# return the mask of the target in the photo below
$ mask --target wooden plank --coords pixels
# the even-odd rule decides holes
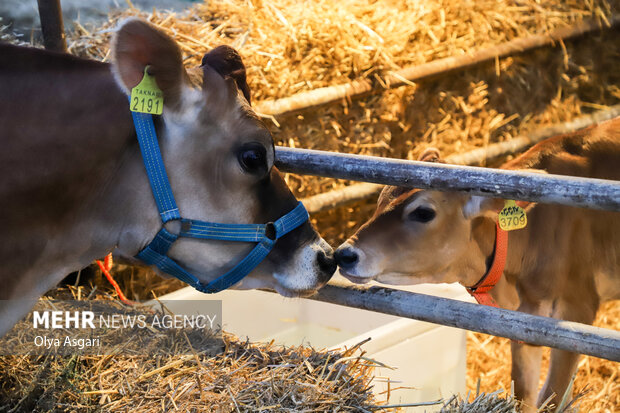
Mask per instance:
[[[546,346],[620,362],[620,332],[572,322],[543,317],[476,304],[382,287],[374,287],[346,286],[334,284],[329,284],[307,299],[325,302],[449,326],[517,340],[536,345]]]

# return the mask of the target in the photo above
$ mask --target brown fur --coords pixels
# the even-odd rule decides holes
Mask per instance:
[[[164,95],[164,114],[154,119],[159,143],[171,186],[182,216],[207,221],[237,223],[263,223],[276,220],[296,206],[297,201],[274,166],[274,143],[268,130],[252,110],[243,65],[237,52],[228,47],[218,48],[205,56],[203,65],[188,75],[183,67],[181,51],[175,41],[153,26],[137,19],[127,19],[117,31],[113,42],[112,65],[41,50],[0,44],[0,193],[2,217],[0,253],[0,299],[20,298],[19,306],[0,303],[0,336],[27,311],[33,302],[71,271],[76,271],[112,251],[129,260],[153,239],[161,224],[145,171],[136,136],[126,93],[140,81],[147,65]],[[335,268],[329,246],[307,222],[277,242],[271,255],[235,287],[245,288],[272,288],[289,297],[312,293],[329,279]],[[212,281],[241,260],[253,247],[251,243],[204,242],[182,239],[174,244],[168,254],[204,282]],[[265,151],[264,167],[260,172],[244,170],[238,156],[246,145],[262,146]]]
[[[377,211],[336,254],[337,258],[346,249],[358,252],[359,262],[340,271],[351,279],[366,281],[373,278],[387,283],[458,282],[466,286],[474,285],[487,270],[494,243],[494,221],[504,201],[470,196],[459,193],[386,187],[379,198]],[[530,204],[528,208],[528,223],[527,228],[509,233],[509,249],[504,276],[491,293],[501,307],[590,324],[603,301],[620,298],[620,213],[591,210],[556,205]],[[555,174],[620,180],[620,118],[573,134],[552,138],[538,144],[522,155],[504,165],[503,169],[526,169]],[[513,376],[516,394],[530,406],[535,406],[540,370],[541,348],[513,343]],[[547,380],[538,398],[539,404],[553,393],[563,395],[577,363],[578,355],[564,351],[552,350],[551,365]],[[406,214],[421,206],[434,209],[437,217],[426,223],[409,221]]]

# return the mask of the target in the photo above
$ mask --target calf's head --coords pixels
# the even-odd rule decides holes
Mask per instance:
[[[369,221],[363,224],[353,236],[339,247],[335,254],[342,275],[357,283],[364,283],[374,279],[387,284],[404,284],[458,282],[471,286],[485,273],[487,256],[491,253],[494,237],[492,216],[498,212],[504,204],[502,200],[474,196],[456,192],[445,192],[388,186],[384,188],[379,198],[377,209]],[[439,161],[439,152],[434,148],[423,153],[419,160],[434,162]]]
[[[141,20],[131,19],[122,24],[115,35],[112,52],[114,75],[126,94],[141,81],[146,66],[164,95],[164,113],[156,122],[159,143],[173,192],[182,217],[213,222],[246,224],[274,222],[298,204],[274,164],[274,145],[270,133],[250,107],[250,95],[244,66],[238,53],[230,47],[221,46],[205,55],[199,68],[186,71],[183,66],[181,51],[175,41],[159,30]],[[267,258],[248,276],[238,284],[237,288],[270,288],[288,296],[305,295],[321,287],[329,279],[336,268],[331,248],[307,222],[300,227],[280,238]],[[181,238],[173,245],[168,255],[206,283],[218,277],[238,263],[255,245],[247,243],[197,240]],[[132,257],[151,240],[161,225],[143,166],[135,167],[141,176],[139,188],[126,188],[136,198],[132,209],[140,212],[138,220],[120,239],[119,248],[121,255]],[[174,231],[178,221],[166,224]]]

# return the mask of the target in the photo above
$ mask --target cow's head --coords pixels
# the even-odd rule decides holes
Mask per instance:
[[[290,211],[298,204],[274,164],[274,146],[271,134],[250,107],[250,93],[246,80],[245,68],[238,53],[230,47],[221,46],[204,55],[201,67],[186,71],[183,66],[182,53],[175,41],[152,25],[136,19],[129,19],[122,24],[115,35],[112,54],[114,75],[126,94],[141,81],[146,65],[164,95],[164,112],[158,125],[159,142],[173,192],[183,217],[212,222],[248,224],[273,222]],[[271,288],[287,296],[304,295],[313,292],[327,282],[336,269],[331,248],[307,222],[300,227],[279,239],[268,257],[248,276],[238,284],[237,288]],[[254,245],[246,243],[196,240],[181,238],[172,247],[168,255],[206,283],[220,276],[245,257]],[[121,254],[130,257],[150,242],[160,226],[157,210],[147,181],[143,180],[144,188],[135,189],[138,197],[135,208],[140,209],[145,223],[128,232],[119,243]]]
[[[486,271],[487,258],[492,252],[495,226],[492,218],[503,206],[502,200],[469,195],[457,192],[445,192],[386,186],[380,195],[377,208],[372,218],[360,227],[352,237],[338,248],[335,255],[342,274],[353,282],[364,283],[374,279],[387,284],[405,284],[453,282],[460,282],[466,285],[473,285]],[[434,148],[423,153],[419,160],[434,162],[439,161],[439,152]]]

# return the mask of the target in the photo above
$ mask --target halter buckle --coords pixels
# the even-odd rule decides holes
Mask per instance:
[[[272,222],[268,222],[265,226],[265,236],[270,239],[270,240],[275,241],[277,236],[277,230],[274,223]]]

